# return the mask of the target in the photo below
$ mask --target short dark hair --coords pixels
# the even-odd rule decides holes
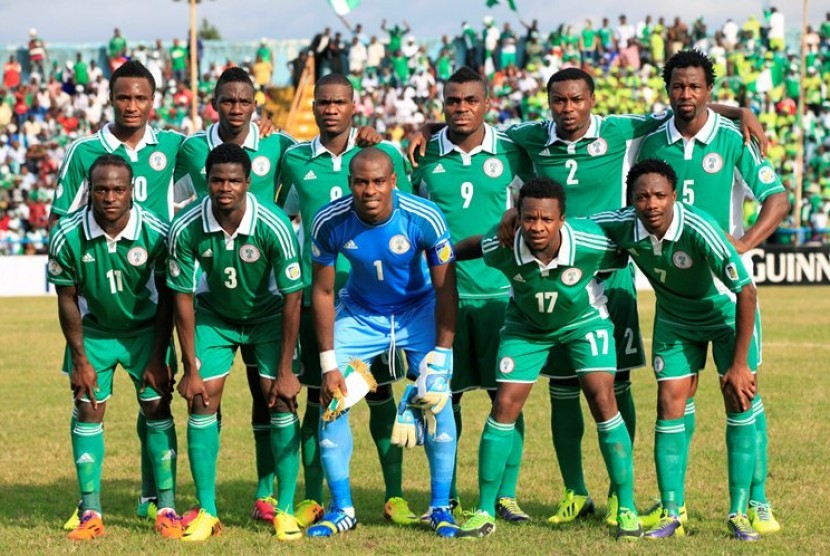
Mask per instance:
[[[553,85],[555,83],[567,81],[582,80],[587,84],[591,94],[594,94],[595,86],[594,81],[590,74],[581,69],[572,67],[560,70],[553,74],[549,79],[547,85],[547,92],[549,96]]]
[[[693,48],[679,51],[670,57],[663,70],[663,77],[665,85],[668,89],[672,74],[674,69],[693,67],[699,67],[703,69],[707,85],[712,86],[715,80],[715,76],[714,65],[711,59],[700,50]]]
[[[629,197],[632,195],[635,182],[642,176],[646,174],[659,174],[666,178],[670,184],[673,191],[676,191],[677,181],[677,175],[671,166],[666,161],[657,159],[646,159],[638,162],[630,168],[626,178],[626,183]]]
[[[243,69],[239,67],[230,67],[223,71],[216,83],[214,89],[214,98],[218,98],[218,93],[221,87],[225,85],[226,83],[239,82],[248,84],[253,90],[255,88],[253,82],[247,72]]]
[[[114,154],[104,154],[95,159],[95,160],[89,168],[87,177],[87,181],[91,190],[92,184],[92,175],[97,168],[104,166],[112,166],[126,169],[128,173],[130,187],[132,187],[132,182],[134,175],[133,168],[126,160],[119,156]]]
[[[110,94],[114,90],[116,82],[119,78],[139,78],[146,79],[150,84],[152,92],[154,93],[157,85],[151,72],[142,64],[136,60],[129,60],[117,68],[112,74],[110,80]]]
[[[480,83],[484,90],[485,96],[489,96],[489,88],[486,80],[483,79],[479,73],[466,66],[462,66],[449,77],[446,83],[452,83],[461,84],[473,82]]]
[[[331,73],[322,77],[316,81],[314,91],[315,98],[319,88],[326,85],[338,85],[348,87],[353,98],[354,94],[354,88],[351,82],[345,75],[338,73]]]
[[[233,143],[222,143],[209,152],[205,164],[205,168],[206,174],[208,177],[214,164],[238,164],[242,166],[246,178],[250,178],[251,168],[251,160],[249,156],[242,147]]]
[[[560,212],[563,216],[566,211],[566,196],[563,186],[558,182],[546,177],[537,177],[531,179],[522,185],[519,193],[517,207],[521,210],[522,203],[525,198],[545,199],[556,199],[559,204]]]

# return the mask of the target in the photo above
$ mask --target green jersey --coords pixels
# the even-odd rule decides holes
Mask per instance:
[[[568,215],[582,217],[601,211],[618,209],[626,205],[626,189],[625,178],[637,152],[638,140],[658,128],[668,116],[662,114],[649,116],[624,115],[603,117],[592,115],[589,127],[584,136],[573,143],[559,138],[554,121],[530,122],[504,128],[504,133],[527,152],[533,164],[535,175],[550,178],[562,184],[566,192]]]
[[[165,222],[171,222],[181,195],[176,193],[173,177],[177,152],[184,139],[183,135],[173,131],[159,130],[146,126],[144,136],[134,150],[115,138],[107,125],[95,134],[75,141],[68,149],[59,172],[58,183],[52,207],[52,213],[63,216],[86,205],[88,197],[88,187],[87,180],[90,167],[97,158],[106,154],[116,154],[128,162],[133,170],[134,200],[145,209],[150,211]]]
[[[253,123],[242,146],[252,161],[250,191],[259,202],[268,206],[274,205],[280,182],[280,171],[282,158],[287,148],[295,144],[296,140],[283,133],[276,133],[261,139],[258,127]],[[179,150],[175,165],[174,179],[177,187],[193,191],[199,199],[208,195],[207,178],[205,170],[205,162],[210,151],[223,143],[219,135],[219,124],[213,124],[205,131],[197,133],[185,139]]]
[[[121,337],[134,336],[152,328],[156,314],[158,295],[154,277],[164,275],[167,255],[166,239],[168,226],[149,212],[136,205],[132,208],[126,228],[115,237],[109,237],[98,224],[89,208],[84,208],[61,219],[53,232],[50,243],[47,280],[57,286],[76,286],[85,334],[109,337]]]
[[[303,279],[298,257],[298,245],[289,220],[278,207],[271,208],[259,203],[250,192],[247,196],[245,213],[235,233],[231,235],[224,231],[214,216],[209,196],[181,212],[172,223],[169,237],[170,255],[167,278],[168,286],[175,291],[195,294],[196,310],[211,313],[231,323],[252,324],[266,321],[282,311],[282,297],[303,288]]]
[[[529,334],[547,333],[558,330],[564,331],[580,327],[590,322],[608,317],[604,292],[595,279],[596,272],[624,267],[627,259],[608,239],[594,222],[583,219],[568,219],[560,230],[561,243],[558,255],[546,266],[532,255],[521,234],[517,232],[512,249],[500,245],[496,226],[482,240],[483,257],[486,264],[501,271],[511,284],[511,297],[505,316],[505,325],[515,333],[517,329]]]
[[[677,129],[673,117],[642,141],[638,159],[654,158],[667,161],[676,170],[678,181],[678,194],[683,201],[709,213],[723,230],[737,238],[743,235],[742,215],[743,201],[747,191],[757,201],[762,202],[771,195],[785,191],[770,162],[762,157],[754,144],[746,145],[741,132],[734,123],[708,109],[707,122],[692,140],[686,141]]]
[[[286,151],[282,167],[282,186],[277,203],[284,208],[286,213],[292,217],[299,214],[301,219],[301,228],[299,234],[302,251],[303,272],[310,285],[311,271],[311,227],[314,217],[319,209],[330,202],[350,193],[348,182],[349,164],[352,158],[360,149],[356,144],[357,130],[352,128],[346,149],[341,155],[334,155],[321,143],[319,135],[310,141],[297,144]],[[386,152],[392,159],[394,170],[397,176],[397,188],[411,194],[412,188],[409,178],[409,164],[397,147],[391,143],[384,141],[374,146]],[[336,267],[339,276],[344,277],[348,272],[349,266],[344,257],[339,257]],[[304,303],[310,306],[310,295],[305,295]]]
[[[425,157],[419,159],[419,165],[413,172],[413,184],[421,194],[437,204],[446,218],[453,242],[475,235],[486,233],[501,217],[504,211],[512,206],[513,191],[532,176],[532,170],[528,156],[503,134],[486,124],[483,143],[466,154],[451,142],[445,127],[429,141]],[[479,259],[456,263],[459,298],[488,298],[508,295],[510,285],[499,271],[486,265]]]
[[[663,322],[693,328],[718,327],[735,323],[735,302],[733,294],[752,282],[735,248],[727,239],[715,220],[708,213],[680,202],[674,204],[674,217],[662,241],[649,234],[637,217],[632,207],[610,212],[600,213],[591,217],[600,225],[611,240],[628,253],[653,286],[656,296],[656,316]]]

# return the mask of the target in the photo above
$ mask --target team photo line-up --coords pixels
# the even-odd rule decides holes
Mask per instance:
[[[365,397],[385,487],[383,515],[398,526],[425,524],[440,537],[484,537],[495,533],[497,522],[530,522],[517,493],[526,424],[521,410],[540,374],[549,379],[550,425],[564,492],[548,523],[561,527],[596,511],[583,477],[581,394],[587,399],[609,480],[605,521],[620,541],[685,536],[688,521],[684,487],[695,422],[695,394],[710,342],[725,405],[728,499],[725,529],[736,540],[753,541],[782,529],[767,497],[767,420],[755,375],[761,362],[761,321],[747,253],[771,235],[790,209],[784,186],[764,156],[764,130],[749,110],[708,103],[715,78],[712,61],[698,50],[683,50],[670,57],[662,73],[672,110],[652,115],[595,115],[593,78],[578,68],[561,69],[546,83],[551,119],[496,128],[483,122],[490,103],[487,83],[469,67],[457,70],[443,86],[444,124],[425,124],[405,155],[371,128],[353,127],[354,88],[343,74],[327,74],[315,83],[313,112],[320,134],[304,143],[255,121],[255,87],[245,70],[230,67],[218,78],[211,102],[219,122],[189,137],[148,126],[156,82],[141,62],[128,61],[112,73],[109,92],[115,119],[92,136],[79,139],[66,151],[51,212],[47,278],[56,287],[60,325],[67,344],[63,366],[74,396],[70,433],[81,502],[64,526],[73,541],[104,536],[101,496],[105,414],[117,365],[130,375],[139,404],[136,425],[141,447],[141,493],[136,510],[162,537],[200,542],[222,532],[215,492],[223,387],[240,347],[251,396],[257,477],[252,482],[251,518],[272,523],[278,541],[334,536],[356,528],[358,511],[351,497],[350,475],[353,441],[349,409]],[[656,304],[651,360],[658,391],[653,453],[660,501],[640,512],[635,508],[633,450],[636,415],[629,372],[646,365],[637,312],[635,265],[654,288]],[[456,449],[462,426],[462,393],[485,388],[493,402],[478,444],[478,501],[463,512],[456,487]],[[187,401],[187,452],[198,505],[180,513],[176,505],[177,434],[170,408],[175,389]],[[403,447],[426,451],[430,476],[430,504],[422,516],[412,511],[402,491]],[[741,212],[745,197],[761,205],[756,223],[743,230]],[[391,386],[403,377],[411,381],[397,401]],[[298,395],[306,386],[306,412],[298,415]],[[296,496],[300,466],[304,473],[304,494]],[[323,479],[331,494],[324,508]]]

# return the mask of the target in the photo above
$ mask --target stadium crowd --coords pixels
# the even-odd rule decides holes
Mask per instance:
[[[416,38],[407,22],[390,26],[384,20],[378,35],[369,36],[359,24],[347,34],[326,29],[313,38],[308,49],[288,65],[295,82],[308,56],[314,56],[318,73],[347,72],[358,94],[356,124],[374,126],[384,137],[403,147],[421,123],[442,118],[441,87],[454,70],[465,64],[487,76],[494,95],[488,122],[505,123],[543,119],[548,112],[545,85],[551,75],[564,67],[581,66],[596,77],[596,114],[663,112],[669,104],[659,71],[669,55],[688,46],[701,49],[715,60],[718,79],[712,101],[751,107],[765,127],[769,138],[768,155],[794,200],[799,134],[805,134],[801,222],[811,230],[805,239],[822,244],[829,240],[826,231],[830,206],[830,14],[806,33],[805,106],[802,130],[797,127],[800,74],[800,53],[785,41],[785,22],[782,14],[771,7],[759,18],[752,14],[743,22],[729,19],[718,29],[710,29],[702,17],[691,23],[648,16],[635,24],[622,15],[616,21],[587,19],[581,28],[565,24],[549,30],[540,29],[537,22],[520,22],[522,29],[486,16],[480,29],[464,21],[457,37],[444,36],[433,53]],[[66,147],[74,139],[94,132],[112,119],[107,76],[126,59],[135,58],[146,65],[158,83],[151,125],[188,134],[219,118],[208,101],[216,79],[227,66],[213,65],[205,70],[195,92],[187,88],[188,50],[177,38],[168,49],[158,40],[151,46],[130,44],[116,28],[107,47],[109,69],[78,57],[63,67],[49,61],[48,46],[34,28],[29,32],[28,76],[13,55],[4,65],[0,94],[0,254],[45,253],[49,208]],[[272,52],[264,39],[258,50],[241,64],[261,88],[257,98],[260,108],[265,104],[274,69]],[[793,234],[783,229],[770,239],[781,244],[793,241]],[[192,122],[189,109],[193,94],[199,98],[199,117]],[[795,218],[790,216],[781,228],[795,227]],[[749,209],[744,216],[750,223],[756,215]]]

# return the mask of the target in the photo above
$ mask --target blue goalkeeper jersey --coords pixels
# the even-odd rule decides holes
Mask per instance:
[[[435,204],[425,199],[394,190],[392,215],[385,221],[375,225],[366,223],[358,217],[351,195],[328,203],[319,210],[312,224],[312,258],[315,263],[333,267],[339,253],[352,264],[347,282],[340,294],[342,302],[358,306],[370,314],[393,314],[421,304],[426,297],[434,295],[428,267],[440,266],[454,261],[454,254],[444,216]]]

